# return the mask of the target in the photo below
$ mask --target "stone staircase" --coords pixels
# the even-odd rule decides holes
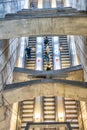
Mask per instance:
[[[56,120],[56,106],[55,97],[43,97],[43,118],[44,122],[55,122]],[[46,128],[43,130],[52,130],[50,129],[55,130],[55,128],[54,128]]]
[[[55,97],[43,97],[43,121],[46,122],[55,122],[56,117],[55,108],[56,110],[55,105]],[[52,37],[48,37],[49,42],[50,54],[50,63],[52,70],[53,68],[53,52],[52,41]],[[46,69],[46,63],[47,65],[45,58],[45,52],[46,48],[45,50],[45,45],[43,45],[43,58],[44,56],[43,63],[43,67],[45,71]],[[46,128],[43,130],[55,130],[55,128]]]
[[[34,106],[34,98],[30,98],[30,99],[22,101],[21,104],[21,129],[19,130],[25,130],[26,123],[29,122],[33,122]]]
[[[67,42],[67,36],[59,36],[60,48],[60,54],[61,64],[61,68],[66,68],[71,66],[71,62],[69,50],[69,44]]]
[[[48,37],[49,42],[50,54],[50,63],[52,69],[53,67],[53,52],[52,41],[52,37]],[[45,57],[45,50],[46,52],[45,44],[43,44],[43,67],[45,71],[46,69],[46,65],[47,63]]]
[[[25,68],[29,69],[33,69],[34,70],[35,69],[36,59],[36,37],[29,37],[28,44],[31,48],[31,58],[29,60],[26,56],[25,64]]]
[[[79,130],[78,119],[77,112],[77,108],[76,101],[72,99],[68,98],[63,99],[65,100],[64,103],[65,107],[66,121],[69,122],[70,122],[72,129],[73,130]]]
[[[33,122],[34,107],[34,98],[31,98],[22,102],[21,103],[21,129],[19,130],[25,130],[26,123],[29,122]],[[31,57],[29,60],[26,56],[25,63],[25,68],[35,70],[36,56],[36,37],[29,37],[28,42],[28,44],[31,48]]]
[[[77,112],[76,101],[72,99],[68,98],[64,98],[65,113],[66,121],[70,122],[72,127],[72,130],[79,130],[78,121]],[[55,97],[43,97],[43,121],[46,122],[55,122],[56,120],[56,104]],[[21,126],[21,130],[24,130],[24,128],[26,124],[27,121],[33,121],[34,105],[34,99],[30,99],[22,102],[21,111],[21,116],[22,122],[21,120],[22,125]],[[61,63],[61,67],[64,68],[70,67],[71,65],[69,50],[69,46],[67,42],[67,37],[65,36],[59,36],[60,48]],[[35,51],[32,51],[31,54],[31,59],[26,59],[26,62],[25,67],[29,69],[35,69],[35,64],[36,60],[35,55],[36,57],[36,38],[34,37],[30,37],[29,40],[29,45],[30,47],[35,49]],[[52,37],[48,37],[49,41],[50,53],[50,63],[53,69],[53,52],[52,47],[53,49],[52,44]],[[45,57],[44,59],[45,55],[45,47],[43,44],[43,67],[45,71],[46,62]],[[56,130],[56,128],[46,128],[43,130]]]
[[[76,101],[70,98],[64,98],[64,102],[65,110],[66,121],[70,122],[72,129],[73,130],[79,130],[78,122],[77,111]],[[59,37],[60,45],[60,49],[61,63],[61,68],[66,68],[71,66],[71,59],[69,51],[69,46],[67,42],[67,36],[61,36]]]

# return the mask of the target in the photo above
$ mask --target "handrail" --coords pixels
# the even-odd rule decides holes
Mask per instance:
[[[25,129],[26,130],[30,129],[28,128],[33,128],[37,127],[41,128],[41,127],[45,128],[49,128],[53,126],[54,128],[54,126],[57,127],[62,127],[60,126],[64,127],[63,126],[66,128],[68,129],[66,130],[72,130],[71,126],[69,122],[37,122],[31,123],[33,122],[27,122]]]

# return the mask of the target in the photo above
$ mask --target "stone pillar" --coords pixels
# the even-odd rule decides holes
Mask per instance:
[[[43,0],[38,0],[38,8],[43,8]]]
[[[17,126],[17,122],[18,124],[17,120],[18,108],[18,103],[14,103],[12,107],[12,113],[10,123],[10,130],[16,130],[17,128],[16,129]]]
[[[56,6],[56,0],[52,0],[51,3],[51,8],[56,8],[57,4]]]
[[[42,97],[36,97],[35,99],[35,103],[34,116],[34,122],[41,122],[42,120],[42,103],[41,105],[42,101]]]
[[[62,97],[58,97],[58,121],[60,122],[64,122],[65,121],[65,117],[64,106],[63,98]]]
[[[63,98],[61,97],[56,97],[56,121],[59,122],[64,122],[65,121],[65,117],[64,106]],[[65,127],[61,127],[57,130],[65,130]]]

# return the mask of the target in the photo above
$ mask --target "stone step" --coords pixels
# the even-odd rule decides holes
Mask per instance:
[[[29,118],[22,118],[22,123],[25,122],[33,121],[33,117]]]
[[[48,106],[44,106],[44,110],[50,110],[50,111],[55,109],[55,107],[54,106],[50,106],[46,105]]]
[[[23,108],[22,113],[32,113],[33,111],[33,109],[30,109],[26,108],[28,109],[24,109]]]
[[[49,97],[45,98],[44,97],[44,101],[50,101],[50,102],[54,101],[54,98],[47,98]]]
[[[48,111],[44,111],[44,114],[55,114],[55,111],[50,111],[52,112]]]
[[[23,105],[33,105],[35,103],[32,101],[26,101],[21,104]]]
[[[33,105],[26,105],[28,106],[24,105],[22,107],[23,109],[27,108],[28,109],[32,109],[33,107]]]
[[[50,119],[48,120],[52,119],[50,120],[55,119],[55,116],[53,115],[48,114],[50,115],[44,115],[44,119]]]
[[[44,106],[45,105],[51,106],[56,104],[53,102],[44,102]]]

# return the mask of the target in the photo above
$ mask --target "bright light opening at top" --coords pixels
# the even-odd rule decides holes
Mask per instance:
[[[66,7],[70,7],[70,0],[66,0]]]
[[[58,37],[56,36],[54,37],[53,38],[54,42],[58,42]]]
[[[28,9],[29,7],[28,8],[29,2],[29,0],[26,0],[25,2],[24,9]]]
[[[41,37],[37,37],[37,43],[41,43],[42,42],[42,38]]]

